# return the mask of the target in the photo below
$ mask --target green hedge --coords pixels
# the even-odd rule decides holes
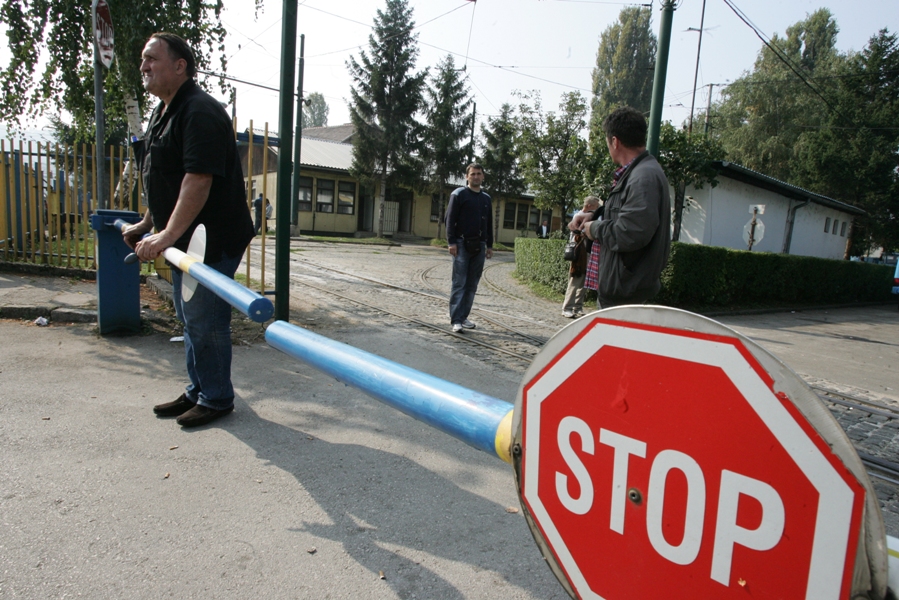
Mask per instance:
[[[674,242],[672,248],[669,263],[662,275],[662,291],[652,302],[686,309],[735,308],[837,304],[890,300],[893,275],[893,267],[841,260],[745,251]],[[559,293],[564,293],[568,278],[568,264],[562,257],[565,240],[517,238],[515,244],[516,266],[521,279],[543,283]]]
[[[514,244],[516,269],[520,277],[525,280],[540,283],[549,287],[554,291],[564,294],[567,288],[568,276],[570,263],[564,260],[563,253],[567,240],[561,239],[545,239],[517,237]]]

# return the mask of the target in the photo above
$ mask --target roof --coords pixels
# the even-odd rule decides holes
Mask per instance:
[[[858,216],[862,216],[868,214],[862,209],[851,205],[784,182],[740,165],[726,161],[714,161],[712,166],[724,176],[798,200],[807,200],[820,205]]]
[[[303,138],[306,139],[312,138],[331,141],[333,142],[350,143],[355,133],[355,129],[351,122],[337,126],[311,127],[303,129]]]
[[[349,171],[353,161],[353,148],[352,144],[341,143],[312,138],[308,138],[304,135],[301,146],[301,165],[309,167],[325,168],[330,170]]]

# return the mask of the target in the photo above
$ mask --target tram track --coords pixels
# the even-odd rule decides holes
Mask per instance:
[[[536,354],[537,348],[533,354],[526,354],[508,349],[501,346],[478,339],[469,334],[454,333],[446,327],[425,321],[421,319],[404,314],[392,309],[312,283],[297,275],[291,274],[290,279],[292,283],[314,289],[321,293],[340,298],[356,305],[362,306],[436,332],[471,345],[477,346],[518,359],[527,364],[531,362]]]
[[[304,259],[292,257],[293,261],[304,266],[332,272],[387,288],[412,294],[443,303],[448,302],[448,297],[425,281],[428,273],[441,265],[435,265],[417,273],[417,280],[430,291],[418,290],[322,265]],[[504,330],[526,340],[529,345],[542,346],[548,341],[547,337],[534,335],[503,323],[501,319],[510,319],[529,322],[529,324],[547,327],[534,321],[482,308],[475,308],[474,311],[481,319],[490,323],[497,328]],[[434,326],[442,331],[439,326]]]

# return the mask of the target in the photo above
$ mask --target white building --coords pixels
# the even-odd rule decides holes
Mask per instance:
[[[686,201],[679,242],[747,250],[748,246],[746,240],[753,214],[753,206],[761,209],[756,217],[755,240],[751,251],[782,253],[836,259],[845,259],[853,218],[866,214],[864,210],[783,182],[733,163],[717,161],[714,166],[719,171],[718,185],[714,188],[707,184],[701,189],[687,188],[686,195],[692,199]]]

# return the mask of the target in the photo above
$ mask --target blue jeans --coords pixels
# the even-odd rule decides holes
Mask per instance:
[[[484,267],[486,251],[486,242],[481,242],[480,252],[473,256],[466,251],[461,239],[456,242],[457,248],[457,255],[453,257],[452,286],[449,305],[451,324],[461,324],[467,319],[471,311],[477,289]]]
[[[219,410],[227,409],[233,406],[234,393],[231,381],[231,365],[232,355],[230,322],[231,318],[231,306],[199,283],[190,301],[183,301],[181,293],[182,273],[178,268],[172,268],[174,305],[177,317],[184,325],[184,342],[187,370],[190,381],[185,392],[188,398],[202,406]],[[233,277],[242,259],[242,255],[231,258],[223,254],[220,261],[207,266],[229,277]]]

